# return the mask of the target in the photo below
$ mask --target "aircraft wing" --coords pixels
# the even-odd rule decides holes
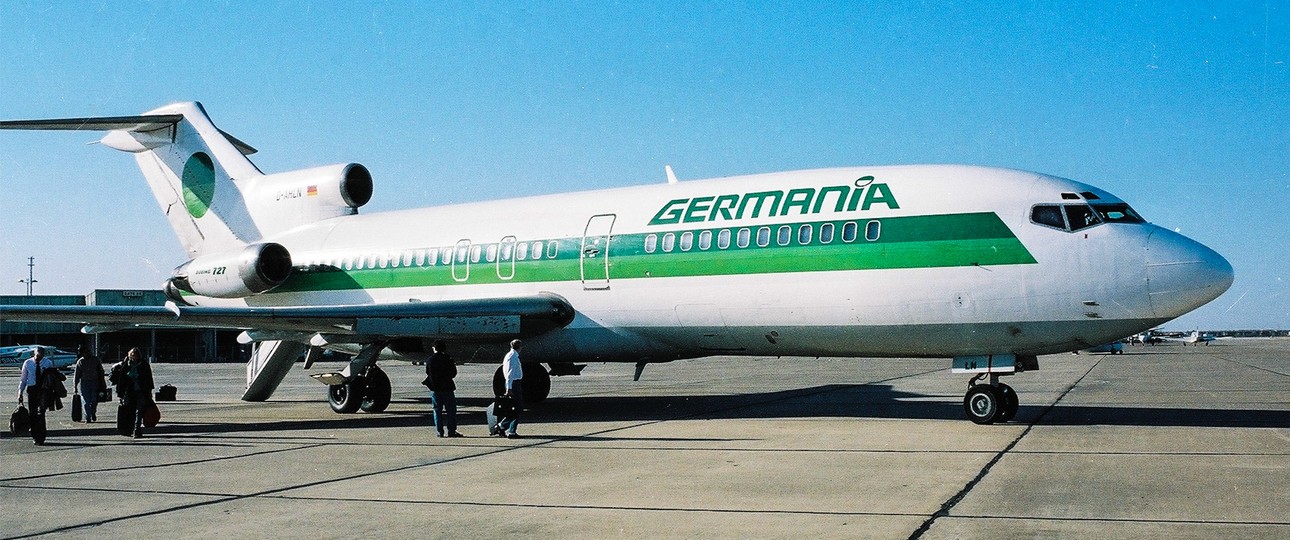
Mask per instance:
[[[529,296],[398,303],[288,307],[215,307],[174,305],[139,307],[115,306],[52,306],[0,305],[0,321],[84,323],[86,333],[146,328],[201,328],[238,329],[259,333],[271,339],[273,334],[313,334],[352,335],[360,340],[405,337],[460,339],[500,339],[537,334],[567,325],[573,318],[574,310],[566,300],[556,295],[543,293]]]

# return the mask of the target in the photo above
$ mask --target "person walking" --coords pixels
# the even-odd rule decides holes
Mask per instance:
[[[52,360],[44,358],[44,350],[38,347],[34,347],[32,356],[22,364],[18,389],[18,402],[20,406],[24,404],[24,396],[29,406],[29,413],[31,425],[30,430],[35,445],[43,445],[46,438],[46,429],[45,414],[47,406],[42,388],[42,371],[54,368]]]
[[[436,340],[433,344],[433,353],[426,364],[427,377],[424,384],[429,388],[433,411],[433,419],[438,437],[464,437],[457,430],[456,416],[455,385],[453,380],[458,373],[454,361],[446,351],[446,346],[443,340]]]
[[[102,387],[104,376],[104,370],[101,362],[91,351],[87,346],[82,345],[78,351],[78,358],[75,365],[74,379],[74,386],[81,399],[81,403],[83,414],[83,420],[88,423],[96,422],[96,414],[98,402],[98,395]]]
[[[514,399],[514,412],[512,416],[501,417],[497,426],[497,434],[513,439],[518,438],[517,428],[520,414],[523,409],[523,394],[521,382],[523,375],[520,357],[521,341],[517,339],[510,342],[510,350],[504,357],[502,364],[502,370],[505,383],[505,395]]]
[[[121,372],[117,378],[118,392],[123,396],[122,403],[128,414],[133,412],[133,438],[143,438],[143,418],[147,408],[152,405],[151,392],[154,387],[154,383],[150,365],[143,357],[138,348],[133,348],[128,351],[126,358],[120,366]]]

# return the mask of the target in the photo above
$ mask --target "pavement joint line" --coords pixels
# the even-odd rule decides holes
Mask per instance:
[[[63,476],[142,469],[164,468],[214,462],[266,455],[270,454],[310,449],[325,446],[324,444],[309,445],[260,451],[232,456],[224,456],[161,464],[138,465],[119,467],[68,471],[30,476],[5,478],[0,479],[0,483],[52,478]],[[8,487],[1,484],[0,487]]]
[[[662,507],[614,505],[544,504],[536,503],[500,503],[469,501],[391,499],[367,499],[363,502],[383,504],[462,506],[504,508],[587,510],[622,511],[748,514],[756,514],[832,516],[897,517],[914,517],[924,515],[920,513],[894,512],[835,511],[764,509]],[[301,501],[312,501],[353,502],[346,499],[335,497],[312,497],[276,495],[265,498]]]
[[[1222,355],[1214,354],[1211,355],[1227,362],[1236,364],[1257,370],[1263,371],[1285,377],[1290,377],[1290,373],[1285,373],[1270,369],[1235,360]]]
[[[838,391],[842,388],[817,388],[809,391],[801,391],[768,399],[714,410],[675,417],[649,421],[607,429],[582,435],[551,439],[530,444],[496,448],[489,451],[430,462],[395,467],[379,471],[375,471],[265,490],[260,492],[224,497],[208,501],[202,501],[145,512],[108,518],[85,523],[64,526],[45,531],[4,538],[0,540],[13,540],[70,531],[201,507],[241,500],[276,496],[280,493],[346,481],[479,458],[500,453],[552,444],[559,441],[599,435],[671,421],[703,416],[792,399]],[[866,382],[862,386],[887,382],[920,376],[941,371],[941,368],[922,372]]]
[[[940,517],[949,517],[949,512],[971,492],[989,473],[996,464],[1006,455],[1027,435],[1082,381],[1100,365],[1102,358],[1098,358],[1088,370],[1072,383],[1052,402],[1015,438],[986,464],[982,468],[975,477],[971,480],[957,493],[949,499],[918,528],[914,530],[908,538],[912,540],[920,539],[934,524]]]
[[[1078,517],[1028,516],[1022,515],[955,515],[949,519],[989,520],[1027,520],[1057,522],[1090,522],[1168,524],[1209,525],[1238,525],[1261,526],[1285,526],[1290,527],[1290,521],[1219,520],[1151,518]]]

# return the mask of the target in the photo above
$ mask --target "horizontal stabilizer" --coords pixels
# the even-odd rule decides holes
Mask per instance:
[[[147,132],[165,128],[172,126],[184,119],[182,114],[167,114],[165,115],[150,115],[53,119],[33,120],[0,121],[0,129],[29,130],[109,131]]]
[[[161,114],[159,115],[148,115],[51,119],[0,121],[0,129],[21,130],[103,131],[149,132],[172,127],[184,119],[183,114]],[[257,150],[223,130],[217,130],[244,155],[256,154]]]

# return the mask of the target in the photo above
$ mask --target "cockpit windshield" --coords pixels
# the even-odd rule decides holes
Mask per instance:
[[[1095,203],[1089,204],[1036,205],[1032,207],[1031,221],[1037,224],[1071,232],[1080,230],[1106,223],[1145,223],[1143,219],[1125,203]]]
[[[1125,203],[1116,203],[1112,204],[1092,204],[1091,206],[1097,213],[1103,222],[1122,223],[1141,223],[1146,222],[1138,214]]]

